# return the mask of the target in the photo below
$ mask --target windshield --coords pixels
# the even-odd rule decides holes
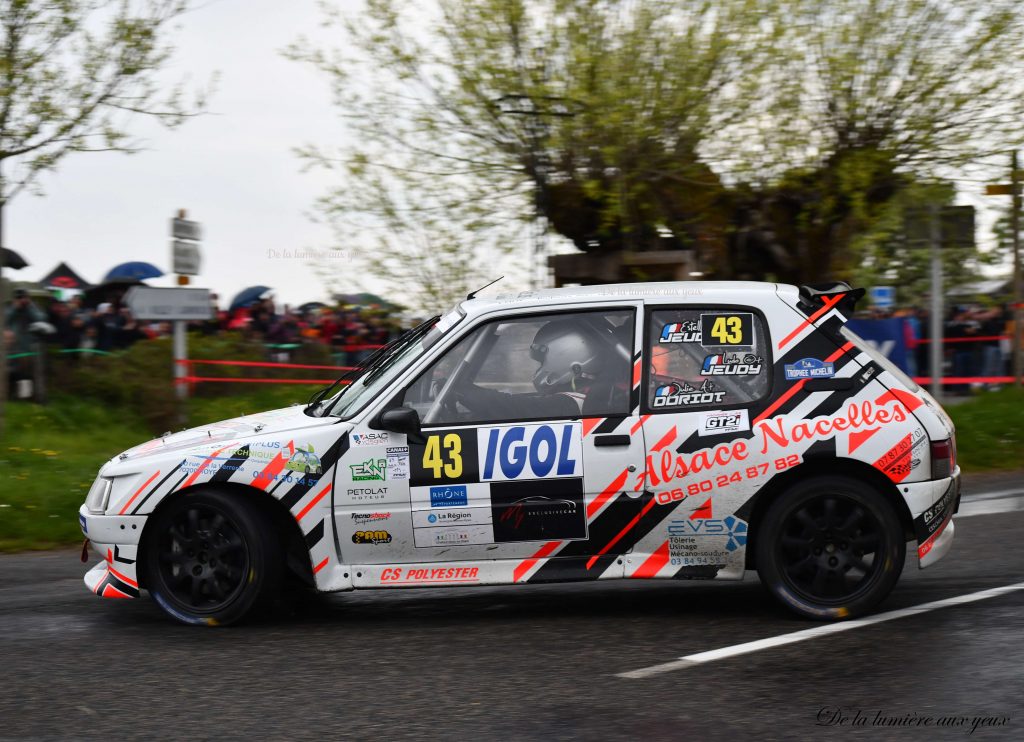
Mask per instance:
[[[324,414],[344,419],[350,417],[388,385],[414,360],[427,350],[432,343],[428,344],[427,338],[423,338],[382,359],[380,363],[372,367],[339,392],[333,401],[328,401],[324,409]]]
[[[847,326],[843,326],[840,331],[843,336],[854,344],[857,348],[866,353],[885,370],[894,376],[909,390],[913,392],[919,391],[919,386],[906,374],[875,347],[859,336]]]

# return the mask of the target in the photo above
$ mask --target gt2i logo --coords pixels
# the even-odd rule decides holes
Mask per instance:
[[[392,540],[392,536],[387,530],[362,530],[356,531],[352,534],[352,542],[355,544],[368,544],[373,545],[390,543]]]
[[[727,434],[750,430],[748,411],[743,409],[726,412],[711,412],[704,415],[697,432],[700,437]]]
[[[736,314],[702,314],[700,318],[702,341],[703,347],[730,346],[753,346],[753,315],[749,313],[738,313]]]
[[[351,470],[351,474],[353,481],[385,481],[387,468],[386,459],[381,458],[379,459],[370,459],[360,463],[349,465]]]
[[[762,359],[758,356],[751,354],[743,355],[742,360],[738,354],[727,354],[706,355],[700,374],[704,376],[717,375],[744,376],[761,374],[762,369]]]
[[[731,552],[747,544],[747,529],[748,525],[745,521],[730,515],[722,519],[712,518],[702,519],[672,520],[667,528],[669,536],[680,537],[715,536],[727,536],[728,540],[725,547],[727,551]]]
[[[481,481],[492,481],[540,479],[551,477],[582,477],[581,457],[582,439],[579,425],[574,423],[559,425],[528,425],[486,430],[486,443],[481,463]]]
[[[434,479],[457,479],[463,474],[462,439],[458,433],[446,433],[427,437],[422,463],[424,469],[432,471]]]
[[[656,388],[652,404],[653,408],[716,404],[721,403],[725,396],[725,391],[719,391],[710,379],[706,379],[698,390],[687,383],[672,382],[667,385]]]
[[[659,340],[661,344],[672,343],[697,343],[701,342],[701,336],[700,329],[696,321],[688,321],[679,323],[671,323],[663,326]]]

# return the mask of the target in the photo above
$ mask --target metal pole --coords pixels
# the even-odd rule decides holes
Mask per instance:
[[[5,340],[5,323],[7,307],[3,299],[2,258],[0,256],[0,441],[4,438],[6,418],[6,409],[9,380],[9,366],[7,358],[7,350]],[[0,173],[0,247],[4,246],[3,231],[3,215],[6,204],[6,189],[1,171]]]
[[[942,389],[941,385],[943,352],[943,323],[942,270],[940,249],[941,233],[939,218],[939,206],[934,204],[929,207],[929,235],[931,251],[931,292],[930,339],[931,394],[935,399],[941,399]]]
[[[185,404],[188,394],[188,389],[184,379],[187,374],[187,368],[184,362],[187,358],[186,321],[176,320],[173,324],[173,351],[174,365],[173,374],[176,398],[179,402],[178,407],[179,424],[186,424],[187,419]]]
[[[1022,337],[1024,318],[1024,308],[1022,304],[1024,300],[1024,279],[1022,275],[1020,241],[1020,231],[1021,191],[1019,180],[1018,161],[1018,152],[1014,150],[1011,160],[1011,187],[1012,193],[1011,226],[1014,264],[1014,329],[1012,343],[1012,349],[1014,385],[1020,388],[1024,371],[1024,358],[1022,358]]]

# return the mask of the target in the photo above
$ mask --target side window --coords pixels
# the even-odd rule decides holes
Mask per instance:
[[[473,330],[426,370],[404,393],[401,403],[417,410],[424,424],[442,425],[628,414],[635,312],[631,309],[550,314],[493,321]]]
[[[688,308],[656,309],[651,313],[646,348],[650,366],[645,403],[647,408],[652,411],[717,408],[753,402],[766,395],[770,387],[771,359],[763,319],[751,310],[699,308]]]

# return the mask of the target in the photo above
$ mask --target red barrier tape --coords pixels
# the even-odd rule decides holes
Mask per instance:
[[[1010,336],[974,336],[970,337],[943,338],[943,343],[954,343],[975,342],[990,341],[1009,340]],[[931,338],[922,338],[912,341],[916,344],[931,344]]]
[[[999,376],[995,377],[942,377],[939,382],[945,385],[952,384],[987,383],[996,384],[1006,384],[1014,382],[1014,377],[1010,376]],[[913,377],[914,381],[919,384],[930,384],[932,380],[931,377]]]
[[[307,369],[321,369],[345,371],[351,370],[355,367],[343,366],[313,365],[307,364],[274,363],[268,362],[239,361],[217,360],[185,359],[178,359],[174,362],[183,365],[201,364],[210,365],[219,365],[249,367],[286,368]]]
[[[334,383],[335,379],[282,379],[260,378],[238,378],[185,376],[175,379],[175,383],[221,382],[224,383],[273,383],[296,384],[313,384],[322,385]],[[341,384],[346,384],[351,382],[345,381]]]

